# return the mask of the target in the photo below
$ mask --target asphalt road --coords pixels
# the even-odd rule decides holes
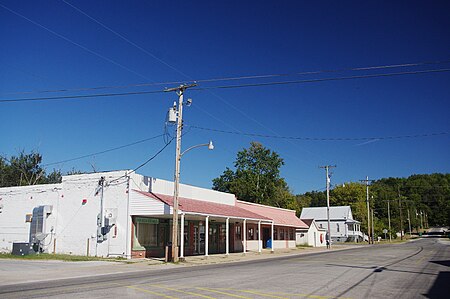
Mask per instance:
[[[365,246],[342,251],[335,251],[239,263],[165,269],[158,271],[146,271],[89,277],[0,286],[0,298],[180,298],[450,298],[450,241],[436,238],[427,238],[402,244]]]

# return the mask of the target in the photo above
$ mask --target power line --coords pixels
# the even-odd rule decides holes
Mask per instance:
[[[123,65],[101,54],[82,45],[61,34],[58,33],[39,23],[11,9],[0,3],[0,7],[2,7],[12,13],[24,19],[41,28],[62,39],[88,52],[94,55],[115,65],[140,77],[144,79],[149,80],[149,78]]]
[[[404,75],[422,74],[429,73],[449,72],[450,69],[431,69],[427,70],[413,71],[390,73],[366,75],[351,76],[337,77],[325,78],[311,79],[301,80],[283,81],[273,82],[257,83],[234,85],[228,85],[197,88],[191,90],[199,90],[222,89],[227,89],[242,88],[267,86],[295,84],[310,83],[330,81],[335,81],[357,79],[371,78],[384,77],[388,77]]]
[[[360,79],[384,77],[391,77],[395,76],[408,75],[432,73],[438,73],[449,72],[450,69],[430,69],[428,70],[414,71],[390,73],[375,74],[369,75],[350,76],[338,77],[322,78],[302,80],[283,81],[273,82],[258,83],[235,85],[230,85],[214,86],[198,88],[192,88],[191,91],[204,91],[216,89],[230,89],[241,88],[258,87],[284,85],[297,84],[313,83],[331,81],[336,81]],[[78,99],[103,97],[118,96],[124,96],[161,93],[165,90],[154,90],[152,91],[129,92],[121,93],[109,93],[103,94],[81,95],[46,97],[20,98],[18,99],[0,99],[0,103],[13,102],[38,101],[53,100]]]
[[[184,76],[188,78],[190,76],[188,76],[173,66],[169,64],[152,53],[138,45],[121,34],[117,32],[103,23],[91,16],[79,8],[72,4],[64,0],[61,1],[63,2],[88,18],[98,24],[104,28],[117,36],[128,43],[145,53],[158,61],[168,67]]]
[[[18,102],[41,101],[61,100],[74,99],[84,99],[104,97],[125,96],[137,95],[150,94],[162,93],[165,91],[161,90],[155,90],[153,91],[130,92],[124,93],[111,93],[103,94],[81,95],[66,96],[44,97],[29,98],[11,99],[0,99],[0,103],[14,102]]]
[[[334,69],[310,71],[289,73],[271,74],[253,75],[230,77],[226,77],[206,79],[196,79],[196,80],[189,78],[189,81],[200,83],[205,83],[225,81],[232,81],[256,79],[263,79],[279,77],[284,77],[305,75],[343,72],[348,71],[356,71],[388,69],[396,68],[413,67],[427,65],[433,65],[450,63],[450,60],[444,60],[440,61],[435,61],[411,63],[385,65],[361,67],[354,67],[338,69]],[[185,81],[168,81],[162,82],[141,83],[122,85],[99,86],[95,87],[67,88],[48,90],[25,91],[4,93],[5,94],[19,94],[42,93],[72,92],[75,91],[89,91],[107,89],[116,89],[138,87],[143,87],[165,85],[175,85],[185,83]]]
[[[111,183],[119,180],[136,171],[144,166],[154,159],[168,147],[175,138],[174,136],[173,138],[166,143],[162,148],[147,160],[135,168],[130,172],[118,178],[111,181],[109,182]]]
[[[323,137],[309,137],[287,136],[282,136],[261,134],[251,133],[246,133],[233,131],[229,131],[217,129],[201,127],[200,126],[190,125],[191,128],[222,133],[238,135],[243,135],[247,136],[267,138],[282,139],[294,140],[315,141],[350,141],[373,140],[386,140],[401,139],[414,138],[427,137],[447,135],[449,132],[432,133],[420,134],[407,135],[391,136],[369,137]]]
[[[155,136],[123,145],[109,149],[101,151],[94,153],[88,154],[81,156],[64,160],[45,164],[41,165],[44,167],[74,161],[89,157],[98,155],[114,151],[128,147],[142,143],[164,136],[161,134],[156,136]]]

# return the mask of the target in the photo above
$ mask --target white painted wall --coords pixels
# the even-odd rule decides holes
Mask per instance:
[[[111,181],[124,175],[125,171],[112,172],[64,176],[61,184],[43,185],[20,187],[0,188],[0,196],[3,209],[0,218],[0,251],[12,251],[12,242],[28,242],[30,224],[25,222],[25,215],[32,213],[34,207],[42,205],[52,205],[53,209],[47,220],[46,226],[48,235],[43,242],[45,251],[52,252],[55,247],[56,253],[64,253],[78,255],[86,255],[88,250],[87,245],[89,239],[90,247],[89,254],[94,256],[96,248],[97,215],[100,211],[100,196],[94,195],[100,177],[105,176],[107,182],[112,183],[104,188],[104,209],[117,208],[117,235],[113,238],[114,227],[108,236],[108,240],[98,244],[97,251],[97,256],[104,256],[125,255],[126,251],[128,223],[127,208],[128,195],[127,190],[127,178],[122,178],[116,182]],[[82,200],[87,198],[87,203],[83,205]]]
[[[315,245],[309,243],[314,243],[309,240],[309,230],[303,229],[305,230],[297,231],[296,234],[296,244],[299,245],[308,245],[313,246]]]
[[[182,197],[199,200],[229,205],[235,205],[235,196],[232,194],[217,191],[209,189],[206,189],[188,185],[180,184],[180,197]],[[163,180],[161,179],[151,178],[151,183],[150,190],[155,193],[163,194],[168,195],[173,195],[174,189],[174,183],[170,181]]]
[[[247,243],[247,248],[246,246],[247,251],[258,251],[258,242],[260,243],[261,249],[262,247],[262,240],[258,241],[259,240],[248,240],[246,241]]]
[[[168,215],[172,214],[173,208],[162,202],[158,200],[149,197],[134,190],[130,190],[130,215],[142,215],[140,216],[148,215]]]

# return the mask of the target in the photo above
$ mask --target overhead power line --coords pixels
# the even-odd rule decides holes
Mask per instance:
[[[314,141],[350,141],[373,140],[383,140],[402,139],[413,138],[428,137],[437,136],[448,135],[448,132],[433,133],[419,134],[408,135],[390,136],[368,137],[308,137],[288,136],[268,135],[264,134],[248,133],[239,132],[222,130],[191,125],[190,128],[229,134],[249,136],[256,137],[268,138],[281,139],[295,140]]]
[[[94,156],[103,154],[121,149],[132,146],[152,140],[163,136],[163,134],[162,134],[155,136],[123,145],[109,149],[93,153],[80,156],[56,162],[47,163],[42,165],[44,167],[50,166],[78,160]]]
[[[127,67],[122,64],[111,59],[95,51],[90,49],[87,47],[82,45],[63,35],[58,33],[47,27],[21,14],[11,9],[0,3],[0,7],[1,7],[18,16],[43,29],[52,34],[78,47],[94,55],[115,65],[142,78],[148,80],[149,80],[149,78]]]
[[[312,83],[330,81],[350,80],[355,79],[373,78],[382,77],[388,77],[404,75],[422,74],[429,73],[449,72],[450,69],[428,69],[430,70],[411,71],[391,73],[373,74],[367,75],[349,76],[326,78],[300,80],[283,81],[273,82],[253,83],[247,84],[233,85],[213,86],[211,87],[195,88],[191,90],[199,90],[222,89],[247,88],[250,87],[261,87],[265,86],[284,85],[297,84],[308,83]]]
[[[430,70],[411,71],[391,73],[387,73],[366,75],[353,76],[335,77],[300,80],[284,81],[270,82],[234,85],[228,85],[192,88],[191,91],[201,91],[217,89],[232,89],[239,88],[260,87],[269,86],[286,85],[299,84],[314,83],[330,81],[336,81],[360,79],[387,77],[432,73],[438,73],[449,72],[450,69],[428,69]],[[117,96],[126,96],[148,94],[161,93],[165,90],[154,90],[152,91],[129,92],[121,93],[109,93],[103,94],[81,95],[46,97],[19,98],[17,99],[0,99],[0,103],[15,102],[38,101],[58,100],[75,99],[80,99]]]
[[[44,97],[31,98],[9,99],[0,99],[0,103],[13,102],[17,102],[40,101],[49,101],[56,100],[79,99],[86,99],[104,97],[126,96],[137,95],[149,94],[164,93],[164,90],[155,90],[153,91],[130,92],[124,93],[109,93],[103,94],[81,95],[66,96]]]
[[[174,136],[173,138],[166,143],[161,149],[148,159],[144,162],[132,170],[131,172],[127,173],[127,175],[124,175],[118,178],[111,181],[109,182],[111,183],[119,180],[136,171],[144,166],[154,159],[166,149],[171,143],[175,138]]]
[[[69,3],[68,1],[62,0],[62,2],[63,2],[77,11],[96,23],[105,29],[109,31],[120,38],[141,51],[150,56],[161,63],[175,71],[186,77],[188,77],[188,76],[178,69],[159,58],[155,55],[149,51],[140,46],[124,36],[124,35],[119,33],[98,20],[77,7],[73,4]]]
[[[288,73],[272,74],[250,75],[230,77],[225,77],[205,79],[189,79],[189,81],[200,83],[206,83],[226,81],[233,81],[257,79],[266,79],[270,78],[283,77],[307,75],[331,73],[337,73],[349,71],[371,71],[375,70],[399,68],[423,66],[426,65],[437,65],[450,63],[450,60],[442,60],[440,61],[434,61],[410,63],[385,65],[359,67],[355,67],[336,69],[321,70],[298,72]],[[21,94],[44,93],[76,92],[81,91],[91,91],[107,89],[123,89],[137,87],[159,86],[163,85],[166,86],[187,83],[184,81],[167,81],[163,82],[157,82],[141,83],[121,85],[98,86],[94,87],[64,88],[47,90],[23,91],[4,93],[5,94]]]

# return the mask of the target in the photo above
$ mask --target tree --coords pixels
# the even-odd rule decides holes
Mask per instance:
[[[237,153],[237,157],[234,163],[235,171],[227,167],[220,177],[213,179],[213,189],[218,191],[234,193],[241,200],[257,203],[286,208],[297,209],[297,204],[285,180],[280,177],[280,169],[284,164],[283,160],[277,153],[266,148],[261,144],[253,141],[248,148]]]
[[[366,186],[360,183],[356,183],[352,182],[341,186],[337,186],[331,191],[330,196],[330,205],[332,206],[349,205],[352,210],[353,218],[361,222],[361,227],[363,231],[367,232],[367,205]],[[373,201],[372,192],[369,195],[370,205],[373,209]]]
[[[9,158],[4,157],[0,157],[0,187],[6,187],[28,185],[44,184],[57,183],[61,182],[62,175],[60,171],[54,169],[51,173],[47,175],[45,169],[41,167],[42,158],[41,154],[33,151],[27,155],[23,150],[17,156],[13,156]]]

